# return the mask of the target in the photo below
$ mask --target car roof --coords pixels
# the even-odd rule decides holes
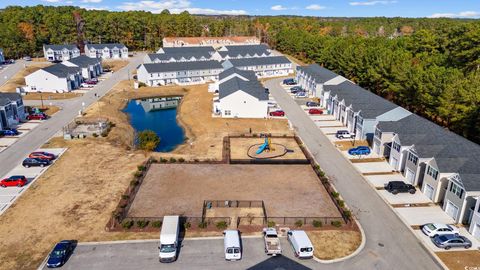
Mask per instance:
[[[432,223],[432,225],[434,225],[437,229],[442,228],[454,228],[452,227],[451,226],[447,224],[437,223]]]
[[[13,175],[8,178],[22,178],[26,176],[21,175]]]

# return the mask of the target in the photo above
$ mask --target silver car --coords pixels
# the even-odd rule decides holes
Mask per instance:
[[[463,236],[454,234],[446,234],[444,235],[438,235],[432,238],[431,239],[434,244],[438,247],[441,248],[445,248],[443,249],[448,250],[453,247],[463,247],[467,249],[472,247],[472,242],[467,238]]]

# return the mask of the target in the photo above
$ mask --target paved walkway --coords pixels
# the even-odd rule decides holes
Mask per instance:
[[[280,85],[282,79],[273,79],[266,82],[266,86],[284,111],[292,125],[307,147],[334,184],[364,228],[366,236],[366,245],[363,251],[357,256],[344,262],[336,264],[337,269],[425,269],[441,269],[438,263],[424,248],[412,233],[386,204],[352,165],[332,144],[329,140]]]

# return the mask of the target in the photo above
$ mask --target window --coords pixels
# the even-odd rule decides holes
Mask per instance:
[[[438,172],[437,170],[430,166],[428,166],[427,173],[429,175],[435,180],[437,180]]]
[[[408,160],[414,164],[417,165],[418,161],[418,157],[413,154],[410,151],[408,155]]]
[[[229,116],[231,115],[231,110],[225,110],[224,115]]]
[[[450,192],[454,193],[456,195],[460,198],[462,198],[463,193],[463,189],[461,187],[456,184],[452,182],[450,188]]]
[[[375,137],[380,138],[382,136],[382,132],[377,128],[375,131]]]
[[[402,147],[398,144],[399,143],[393,142],[392,147],[394,149],[398,152],[400,152],[400,148]]]

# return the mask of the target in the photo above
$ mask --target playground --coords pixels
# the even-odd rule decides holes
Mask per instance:
[[[341,217],[336,207],[310,165],[242,165],[220,164],[154,164],[150,168],[134,200],[128,213],[128,217],[160,217],[171,214],[200,217],[202,213],[203,204],[205,200],[241,200],[248,201],[263,200],[267,215],[279,217]]]
[[[294,138],[290,137],[266,137],[230,137],[230,156],[232,160],[261,159],[296,160],[306,160],[305,156]],[[270,146],[267,145],[269,141]]]

